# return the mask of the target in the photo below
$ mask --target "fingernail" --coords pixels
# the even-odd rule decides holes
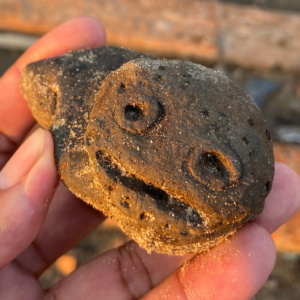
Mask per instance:
[[[43,129],[38,129],[27,139],[15,153],[12,157],[4,167],[0,173],[0,188],[8,188],[13,186],[21,182],[22,178],[27,175],[30,170],[42,155],[45,147],[45,135]]]

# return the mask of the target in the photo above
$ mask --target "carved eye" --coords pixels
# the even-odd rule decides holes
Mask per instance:
[[[117,107],[113,114],[116,121],[120,127],[130,132],[135,133],[142,133],[154,125],[162,119],[163,115],[163,107],[156,98],[145,95],[138,95],[136,100],[127,100],[126,93],[118,95],[117,103]]]
[[[238,158],[235,153],[231,150],[227,148],[219,149],[206,142],[198,148],[194,149],[189,159],[188,163],[188,167],[190,172],[193,176],[195,178],[203,184],[207,185],[211,189],[220,190],[237,182],[241,176],[242,167]]]

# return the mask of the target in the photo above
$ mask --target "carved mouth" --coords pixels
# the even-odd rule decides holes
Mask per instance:
[[[169,214],[173,219],[180,219],[185,222],[188,226],[195,227],[202,227],[203,223],[203,220],[197,211],[188,204],[181,201],[177,198],[169,194],[165,191],[153,185],[145,183],[145,182],[139,179],[134,175],[127,172],[125,173],[113,159],[106,153],[102,151],[97,151],[96,156],[98,164],[103,168],[104,168],[108,176],[115,182],[117,182],[128,188],[134,192],[140,194],[141,197],[148,195],[152,198],[155,205],[158,209],[164,212]]]

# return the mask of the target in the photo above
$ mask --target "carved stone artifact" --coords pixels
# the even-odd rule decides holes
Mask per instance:
[[[23,71],[21,81],[22,90],[37,121],[51,131],[54,139],[57,168],[65,185],[76,195],[118,222],[119,226],[145,249],[170,254],[183,254],[191,252],[202,252],[224,240],[246,221],[253,219],[262,211],[265,199],[271,189],[274,172],[274,161],[271,137],[259,109],[245,92],[223,74],[193,63],[171,60],[159,60],[153,57],[121,48],[103,47],[95,49],[74,51],[57,58],[51,58],[30,64]]]

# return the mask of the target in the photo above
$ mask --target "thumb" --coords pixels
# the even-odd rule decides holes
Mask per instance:
[[[0,213],[0,269],[16,257],[33,241],[44,221],[58,180],[54,159],[54,150],[53,141],[50,133],[42,129],[38,129],[24,142],[5,166],[0,173],[0,202],[1,206]]]

